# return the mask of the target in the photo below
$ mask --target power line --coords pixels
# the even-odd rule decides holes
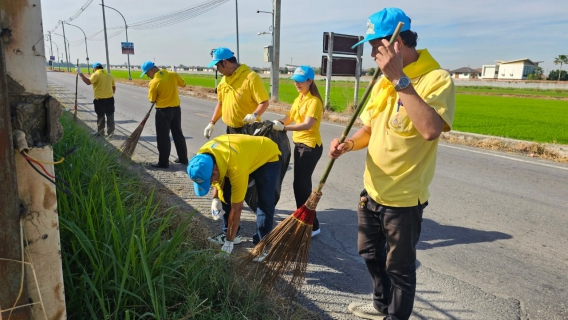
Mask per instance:
[[[128,29],[154,29],[174,25],[198,16],[215,8],[229,1],[230,0],[210,0],[185,9],[160,16],[128,25]],[[104,41],[102,34],[105,30],[101,30],[87,37],[87,40],[98,41]],[[113,27],[106,30],[117,30],[114,32],[107,35],[107,38],[111,38],[119,35],[126,29],[123,27]],[[71,42],[75,46],[79,46],[84,43],[84,39]]]
[[[82,12],[86,10],[88,6],[92,3],[93,0],[87,0],[85,4],[73,15],[68,19],[63,22],[70,22],[78,17]],[[61,21],[58,21],[58,22],[54,28],[49,32],[53,33],[58,28],[61,23]]]

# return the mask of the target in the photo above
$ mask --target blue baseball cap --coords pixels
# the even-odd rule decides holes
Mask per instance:
[[[209,191],[211,184],[211,177],[213,170],[214,165],[211,156],[207,154],[196,154],[190,161],[187,167],[187,172],[189,177],[194,183],[194,190],[196,195],[201,197],[206,195]]]
[[[213,53],[213,58],[212,62],[206,67],[210,68],[217,64],[220,61],[229,59],[234,57],[234,53],[229,49],[225,47],[220,47],[216,49],[215,49]]]
[[[94,62],[92,66],[93,69],[98,68],[103,68],[103,65],[99,62]]]
[[[295,69],[293,76],[289,79],[291,79],[297,82],[304,82],[308,80],[309,79],[314,80],[315,74],[314,70],[311,67],[307,66],[300,66]]]
[[[141,66],[143,72],[142,73],[140,76],[141,79],[147,72],[148,71],[154,67],[155,67],[155,64],[151,61],[145,61]]]
[[[352,49],[363,43],[368,41],[385,37],[393,34],[399,22],[403,22],[404,26],[402,27],[401,32],[410,30],[411,26],[411,20],[400,8],[386,8],[370,16],[367,21],[367,29],[365,38],[353,46]]]

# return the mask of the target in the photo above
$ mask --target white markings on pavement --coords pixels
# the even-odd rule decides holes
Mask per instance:
[[[439,144],[440,146],[459,150],[486,155],[515,161],[531,164],[536,165],[553,168],[556,169],[567,170],[568,172],[568,167],[565,167],[542,163],[520,159],[515,158],[497,154],[490,153],[479,151],[453,146],[452,146],[445,144]]]
[[[208,117],[208,115],[202,113],[194,112],[194,114],[204,117]]]

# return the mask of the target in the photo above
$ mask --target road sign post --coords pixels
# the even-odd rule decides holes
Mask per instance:
[[[355,84],[354,103],[356,106],[358,99],[358,91],[361,71],[363,47],[359,46],[352,48],[352,46],[359,42],[362,38],[361,36],[338,34],[331,32],[325,32],[323,35],[323,52],[328,54],[322,57],[321,70],[321,74],[326,76],[325,108],[330,109],[330,103],[329,99],[331,87],[331,76],[351,76],[355,77]],[[334,56],[334,54],[355,56],[357,57],[350,57]]]

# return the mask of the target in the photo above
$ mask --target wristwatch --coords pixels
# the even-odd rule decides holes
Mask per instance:
[[[258,118],[258,114],[254,112],[251,114],[256,118]]]
[[[406,76],[404,76],[399,79],[394,88],[398,92],[406,88],[411,84],[410,79]]]

